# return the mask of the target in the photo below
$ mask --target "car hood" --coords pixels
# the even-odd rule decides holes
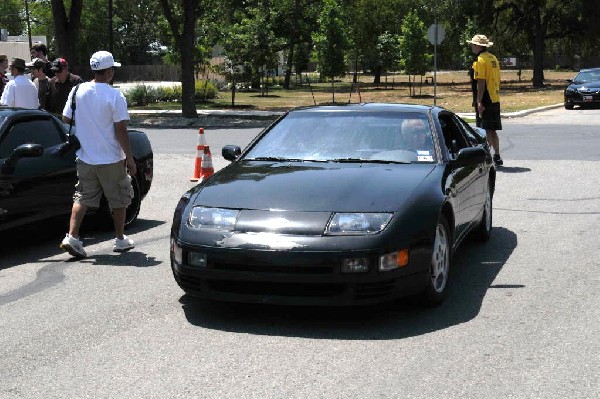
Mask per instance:
[[[371,212],[396,211],[411,198],[422,182],[438,166],[434,164],[386,164],[356,163],[277,162],[240,161],[232,164],[220,171],[199,188],[192,200],[196,205],[237,209],[272,210],[307,212]]]

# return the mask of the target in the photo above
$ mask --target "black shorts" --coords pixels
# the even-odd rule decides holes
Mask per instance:
[[[476,126],[484,129],[495,130],[502,130],[501,118],[500,111],[500,103],[493,103],[484,105],[485,108],[481,117],[476,110]]]

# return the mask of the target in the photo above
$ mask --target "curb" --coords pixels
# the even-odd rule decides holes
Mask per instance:
[[[257,111],[205,110],[197,111],[197,118],[183,118],[181,110],[129,110],[130,121],[129,126],[134,127],[177,128],[204,127],[207,128],[265,128],[285,113],[282,111]],[[535,113],[562,107],[562,103],[525,110],[500,114],[504,118],[514,118],[523,117]],[[464,118],[475,119],[475,113],[456,113],[459,117]]]

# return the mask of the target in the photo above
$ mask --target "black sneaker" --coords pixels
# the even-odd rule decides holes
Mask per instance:
[[[499,154],[494,154],[493,159],[494,162],[496,166],[501,166],[503,165],[503,161]]]

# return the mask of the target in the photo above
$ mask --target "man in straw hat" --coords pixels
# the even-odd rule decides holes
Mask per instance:
[[[31,81],[31,80],[24,76],[26,65],[25,60],[18,58],[14,58],[11,63],[9,68],[12,76],[15,78],[8,83],[7,83],[0,99],[0,105],[12,107],[18,107],[36,109],[39,107],[38,94],[38,89]]]
[[[494,150],[493,161],[498,166],[503,166],[503,161],[500,155],[499,142],[497,131],[502,129],[500,113],[500,99],[499,95],[500,85],[500,65],[496,57],[487,50],[494,44],[485,35],[477,34],[471,39],[466,42],[471,45],[471,50],[477,56],[470,71],[473,93],[473,103],[476,113],[476,125],[486,130],[487,141]]]

